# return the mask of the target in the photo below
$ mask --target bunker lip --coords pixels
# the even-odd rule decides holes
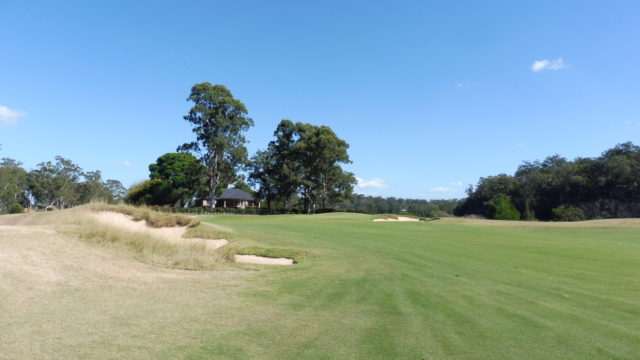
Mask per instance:
[[[236,263],[262,264],[265,265],[292,265],[296,263],[293,259],[285,258],[274,258],[252,255],[235,254],[234,258]]]
[[[203,244],[208,248],[213,250],[225,245],[229,242],[225,239],[213,239],[191,238],[186,238],[182,237],[189,227],[182,226],[155,228],[148,225],[144,220],[136,221],[130,216],[115,212],[107,211],[101,211],[92,214],[92,217],[101,223],[133,232],[147,234],[159,238],[168,242],[183,244],[199,243]]]
[[[421,220],[418,218],[409,217],[405,216],[399,216],[396,218],[381,218],[375,219],[372,221],[377,222],[385,222],[389,221],[402,222],[417,222]]]

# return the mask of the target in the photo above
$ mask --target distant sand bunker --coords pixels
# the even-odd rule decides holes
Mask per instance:
[[[399,216],[396,218],[381,218],[375,219],[372,221],[379,222],[383,222],[392,221],[399,222],[397,221],[404,222],[419,222],[419,219],[417,218],[403,216]]]
[[[104,224],[124,229],[133,232],[147,234],[164,240],[169,242],[183,244],[203,244],[210,249],[215,249],[225,245],[229,242],[224,239],[215,239],[187,238],[182,237],[188,227],[171,227],[155,228],[148,225],[144,220],[134,222],[133,217],[119,213],[105,211],[92,214],[95,219]]]
[[[252,255],[235,255],[235,261],[238,263],[264,264],[269,265],[293,265],[294,263],[293,259],[283,258],[274,258],[264,257]]]

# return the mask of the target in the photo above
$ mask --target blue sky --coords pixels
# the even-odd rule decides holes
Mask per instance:
[[[640,15],[640,2],[634,1],[393,1],[253,2],[179,1],[77,1],[41,2],[0,0],[0,156],[22,160],[27,168],[60,155],[71,159],[87,170],[101,169],[105,178],[120,179],[126,186],[148,177],[147,166],[159,156],[192,139],[189,124],[181,118],[191,106],[185,101],[192,84],[206,81],[227,86],[246,105],[256,125],[247,134],[250,153],[266,147],[278,122],[283,118],[330,127],[350,144],[351,165],[346,167],[361,179],[357,192],[374,195],[420,198],[464,197],[464,188],[482,176],[513,172],[523,160],[536,160],[557,153],[567,157],[595,156],[618,143],[628,141],[640,143]]]

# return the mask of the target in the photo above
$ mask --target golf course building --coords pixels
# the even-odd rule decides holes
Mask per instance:
[[[215,207],[230,208],[252,208],[259,207],[259,202],[250,194],[242,190],[238,189],[225,189],[221,195],[216,198],[216,203]]]

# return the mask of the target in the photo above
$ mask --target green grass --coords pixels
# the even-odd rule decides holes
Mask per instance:
[[[532,223],[448,218],[429,222],[372,222],[373,216],[350,214],[263,216],[199,216],[203,224],[188,231],[190,236],[225,236],[233,241],[211,254],[199,248],[164,246],[111,229],[104,229],[73,211],[0,216],[0,328],[0,358],[307,359],[638,359],[640,344],[640,220],[609,220],[574,223]],[[293,266],[271,266],[231,263],[233,253],[291,257],[299,263]],[[76,239],[89,231],[107,231],[83,242]],[[184,271],[188,269],[211,269],[211,271]],[[73,218],[76,224],[61,226]]]
[[[640,239],[637,228],[599,228],[530,226],[478,226],[449,223],[375,223],[363,215],[329,214],[314,216],[278,216],[256,217],[222,216],[201,218],[236,230],[239,236],[271,247],[311,251],[315,255],[292,267],[268,269],[242,295],[256,304],[248,312],[268,308],[270,322],[261,322],[209,338],[202,347],[187,351],[192,358],[246,358],[259,353],[261,358],[340,359],[634,359],[640,352]]]

